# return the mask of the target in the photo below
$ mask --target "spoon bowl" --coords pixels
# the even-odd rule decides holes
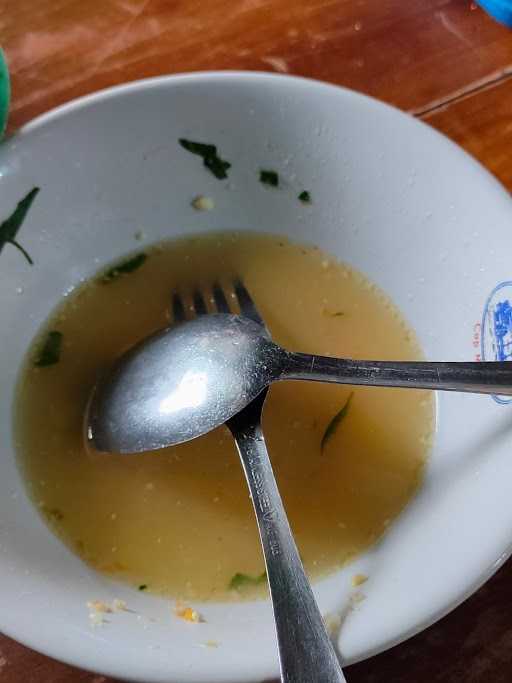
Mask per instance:
[[[104,452],[136,453],[182,443],[206,433],[221,425],[251,402],[270,382],[282,354],[279,348],[263,335],[261,325],[246,317],[228,314],[205,315],[163,330],[144,340],[122,356],[111,372],[93,393],[88,414],[87,437],[97,450]]]

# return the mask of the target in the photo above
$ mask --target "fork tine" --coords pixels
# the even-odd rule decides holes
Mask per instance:
[[[195,311],[197,315],[203,315],[207,313],[207,306],[202,294],[198,289],[193,292],[193,304]]]
[[[263,327],[267,335],[270,335],[263,320],[257,309],[253,300],[241,279],[237,278],[233,283],[234,295],[238,301],[241,313]],[[212,286],[213,301],[219,313],[230,313],[230,307],[226,296],[220,284],[216,281]],[[178,292],[173,292],[172,297],[172,314],[175,323],[180,323],[185,321],[187,317],[186,312],[186,308],[182,298]],[[206,301],[200,290],[194,290],[192,294],[192,309],[196,315],[203,315],[208,313],[208,309]]]
[[[241,313],[245,316],[251,319],[265,328],[265,324],[256,307],[249,293],[240,279],[237,279],[234,283],[234,290],[240,306]]]
[[[214,300],[217,310],[221,313],[230,313],[229,305],[224,292],[218,282],[213,283],[212,291]]]
[[[173,318],[175,323],[180,323],[185,321],[186,317],[185,310],[182,299],[178,293],[174,291],[172,298],[172,312]]]

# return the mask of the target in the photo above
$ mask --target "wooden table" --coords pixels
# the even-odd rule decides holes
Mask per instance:
[[[10,127],[12,131],[33,117],[72,98],[109,86],[144,77],[195,70],[228,69],[262,70],[304,75],[352,87],[403,108],[438,128],[473,154],[512,190],[512,32],[494,22],[470,0],[100,0],[4,0],[0,5],[0,44],[5,48],[12,76],[13,97]],[[512,566],[510,562],[474,596],[445,619],[409,641],[369,661],[350,667],[347,673],[350,683],[459,683],[510,683],[512,676]],[[0,683],[113,683],[108,679],[59,664],[0,635]]]

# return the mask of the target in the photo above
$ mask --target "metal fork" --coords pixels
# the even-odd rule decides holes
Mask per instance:
[[[261,425],[262,410],[268,389],[264,390],[240,412],[226,422],[235,440],[242,463],[255,511],[262,545],[275,620],[279,653],[281,680],[287,683],[347,683],[321,616],[294,541],[272,469]],[[271,337],[248,291],[239,279],[233,283],[234,300],[238,301],[241,313],[261,325],[267,337]],[[228,298],[219,284],[213,283],[210,302],[219,313],[231,313]],[[193,306],[190,310],[194,315],[208,314],[207,299],[197,290],[192,293]],[[174,294],[172,305],[174,321],[181,322],[186,318],[186,307],[179,294]]]

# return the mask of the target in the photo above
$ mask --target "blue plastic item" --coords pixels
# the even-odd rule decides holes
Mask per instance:
[[[507,26],[512,28],[512,0],[477,0],[478,4],[492,16],[497,20]]]

